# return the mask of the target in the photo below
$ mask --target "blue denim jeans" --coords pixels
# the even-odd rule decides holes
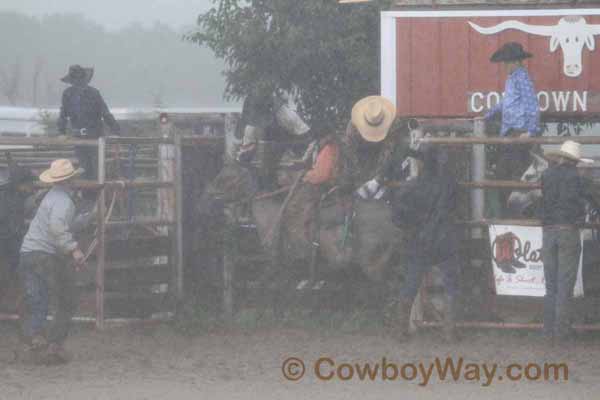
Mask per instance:
[[[546,291],[544,302],[544,335],[561,339],[568,335],[571,327],[571,306],[574,286],[576,281],[581,251],[580,231],[575,228],[567,229],[543,228],[543,246],[542,255],[543,259]]]
[[[76,310],[76,295],[74,274],[67,260],[62,257],[41,252],[22,253],[18,271],[24,290],[24,307],[21,319],[23,333],[26,338],[31,338],[36,335],[44,335],[49,343],[55,343],[62,344],[67,337],[72,317]],[[54,319],[48,324],[47,319],[51,306],[54,310]]]

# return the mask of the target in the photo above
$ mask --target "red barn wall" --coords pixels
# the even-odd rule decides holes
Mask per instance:
[[[489,62],[490,55],[503,44],[510,41],[518,41],[535,56],[526,62],[537,91],[546,92],[540,96],[541,107],[547,105],[546,114],[588,114],[600,112],[600,41],[595,39],[596,48],[593,52],[583,46],[583,72],[576,78],[566,76],[563,72],[563,53],[560,47],[554,52],[550,52],[550,38],[529,34],[513,29],[492,35],[484,35],[470,27],[468,20],[485,28],[507,20],[517,20],[525,23],[539,25],[556,25],[562,16],[553,16],[512,16],[506,17],[484,16],[458,17],[395,17],[396,105],[400,116],[428,116],[451,117],[470,116],[486,111],[489,92],[503,93],[506,75],[501,65]],[[588,24],[600,24],[600,15],[583,15]],[[564,109],[554,100],[555,96],[569,96]],[[581,101],[587,95],[585,107],[575,100],[576,94]],[[493,94],[489,96],[492,106],[497,96]]]

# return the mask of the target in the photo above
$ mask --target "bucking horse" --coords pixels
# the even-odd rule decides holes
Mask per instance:
[[[335,196],[326,196],[321,203],[318,262],[320,276],[333,276],[347,273],[352,276],[361,275],[369,281],[386,289],[396,290],[403,257],[404,247],[403,232],[392,223],[392,211],[385,199],[365,200],[356,196],[351,224],[341,223],[336,216]],[[239,209],[249,209],[261,243],[268,255],[278,254],[277,258],[271,260],[271,267],[278,271],[306,272],[311,262],[311,248],[304,235],[301,219],[282,220],[281,252],[274,253],[271,234],[281,212],[281,207],[288,192],[274,187],[263,193],[257,192],[256,169],[233,161],[226,164],[214,181],[207,186],[197,205],[198,215],[220,215],[225,211],[227,224],[238,225]],[[270,108],[276,118],[265,118],[276,122],[280,137],[297,134],[289,126],[304,126],[301,122],[290,124],[282,123],[276,108]],[[300,117],[291,109],[286,109],[286,121],[297,121]],[[278,180],[290,182],[295,180],[289,176]],[[248,124],[247,119],[243,117],[241,123]],[[284,171],[283,175],[298,173]],[[280,147],[280,155],[287,152]],[[277,141],[277,134],[270,139]]]

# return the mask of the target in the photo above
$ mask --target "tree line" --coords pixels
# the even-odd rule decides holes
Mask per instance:
[[[222,75],[223,63],[215,58],[210,50],[182,40],[185,32],[179,32],[164,24],[156,23],[149,28],[135,23],[116,31],[110,31],[79,14],[58,14],[38,18],[12,12],[0,12],[0,105],[54,107],[59,105],[61,93],[65,86],[59,79],[66,74],[69,64],[78,64],[95,67],[95,74],[92,84],[100,89],[110,106],[131,107],[153,106],[157,105],[173,107],[182,106],[212,107],[224,105],[223,94],[225,83]]]

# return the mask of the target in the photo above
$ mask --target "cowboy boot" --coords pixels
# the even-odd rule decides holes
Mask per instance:
[[[443,320],[442,329],[444,341],[448,343],[454,343],[460,340],[456,332],[457,307],[457,303],[454,297],[447,296],[447,305]]]

